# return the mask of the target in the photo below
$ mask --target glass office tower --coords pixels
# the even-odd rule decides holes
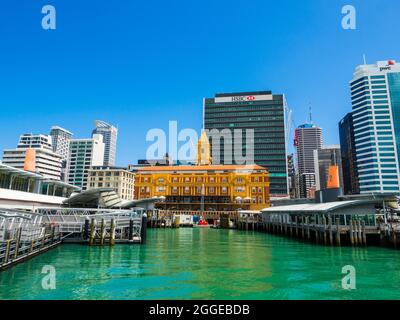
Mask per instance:
[[[400,66],[394,61],[380,61],[373,65],[362,65],[357,67],[350,85],[351,89],[353,112],[354,135],[356,147],[357,165],[360,189],[360,193],[383,192],[399,192],[400,188],[399,184],[400,172],[399,168],[400,148]]]
[[[259,91],[255,92],[224,93],[217,94],[212,98],[204,98],[204,128],[210,132],[218,130],[223,138],[216,148],[214,137],[211,134],[210,141],[212,148],[212,159],[214,164],[241,164],[237,159],[245,155],[254,163],[267,168],[270,173],[270,186],[271,198],[280,198],[288,196],[287,150],[285,108],[285,100],[284,95],[273,95],[271,91]],[[237,136],[235,141],[235,129],[243,134]],[[251,144],[255,147],[252,151],[245,147]],[[247,134],[245,130],[253,130],[253,136]],[[239,146],[235,143],[241,138],[243,143]]]

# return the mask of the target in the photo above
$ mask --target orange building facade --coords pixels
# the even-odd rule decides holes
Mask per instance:
[[[161,209],[178,210],[233,211],[238,209],[251,210],[259,210],[270,206],[269,174],[266,168],[255,165],[242,166],[236,165],[213,165],[180,166],[158,166],[141,168],[136,171],[135,182],[135,199],[142,199],[154,197],[160,197],[165,199],[156,206]]]

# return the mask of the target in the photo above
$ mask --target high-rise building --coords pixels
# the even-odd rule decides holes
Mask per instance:
[[[43,175],[46,178],[54,180],[61,180],[61,175],[62,157],[52,151],[52,141],[50,136],[39,134],[25,134],[21,135],[16,149],[5,149],[3,153],[3,164],[28,171],[39,173]]]
[[[116,161],[116,149],[117,141],[118,129],[111,125],[105,122],[100,120],[95,120],[95,128],[92,133],[92,135],[99,134],[103,136],[103,141],[105,145],[103,165],[106,166],[114,166]]]
[[[94,134],[92,139],[72,139],[70,142],[70,154],[68,164],[68,183],[79,187],[83,190],[86,190],[88,186],[88,176],[90,167],[95,166],[102,166],[104,161],[104,151],[105,145],[103,141],[103,136],[98,134]]]
[[[224,93],[217,94],[212,98],[204,98],[204,128],[208,133],[212,147],[212,160],[214,164],[256,164],[267,168],[269,172],[271,199],[277,198],[288,197],[289,192],[288,188],[286,124],[285,110],[286,104],[284,95],[273,95],[271,91],[259,91],[255,92]]]
[[[314,124],[308,123],[298,127],[295,132],[295,145],[297,152],[297,161],[299,180],[299,189],[301,198],[306,198],[310,193],[308,191],[316,186],[316,176],[315,178],[316,171],[314,163],[314,151],[322,148],[322,129]]]
[[[361,65],[357,67],[350,83],[352,101],[355,147],[356,145],[357,166],[360,189],[360,193],[383,192],[400,192],[399,184],[400,178],[399,162],[400,154],[400,66],[394,61],[379,61],[375,64],[369,65]]]
[[[320,149],[314,150],[314,166],[316,170],[316,191],[323,190],[334,188],[341,188],[343,191],[343,173],[341,159],[341,151],[339,145],[331,145],[333,146],[326,145]]]
[[[357,163],[353,120],[352,113],[348,113],[339,123],[339,129],[340,143],[342,163],[343,179],[343,191],[345,195],[358,194],[360,193],[359,183],[358,178]]]
[[[69,131],[58,126],[53,126],[50,131],[50,135],[52,139],[52,148],[54,152],[60,155],[61,155],[63,160],[67,160],[69,155],[69,145],[73,134]]]
[[[295,155],[291,154],[287,156],[288,162],[288,180],[290,197],[291,199],[298,198],[297,188],[296,177],[295,164],[294,160],[294,156]]]
[[[52,148],[54,152],[62,157],[62,161],[61,178],[62,181],[66,181],[66,171],[69,153],[69,147],[71,138],[73,134],[69,131],[58,126],[53,126],[50,131],[50,135],[52,139]]]

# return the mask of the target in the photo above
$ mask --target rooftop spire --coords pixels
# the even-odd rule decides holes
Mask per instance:
[[[313,124],[312,113],[312,107],[310,102],[309,109],[309,124]]]

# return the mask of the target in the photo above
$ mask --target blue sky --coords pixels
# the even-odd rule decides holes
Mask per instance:
[[[149,143],[145,141],[147,130],[154,128],[168,128],[168,120],[177,120],[179,129],[187,128],[202,129],[202,97],[211,97],[217,92],[271,90],[275,93],[284,93],[293,112],[295,125],[299,125],[307,120],[308,108],[311,102],[314,121],[324,129],[324,143],[338,143],[337,122],[351,109],[348,84],[356,65],[362,63],[362,55],[366,53],[369,64],[378,60],[395,59],[400,60],[400,25],[399,20],[400,4],[399,0],[319,0],[239,1],[231,0],[211,1],[151,0],[141,1],[23,0],[5,0],[1,2],[0,25],[0,101],[1,119],[0,150],[16,146],[19,135],[26,132],[47,133],[52,125],[60,125],[72,131],[78,139],[90,136],[94,120],[99,118],[119,126],[119,135],[117,161],[119,165],[126,165],[144,157]],[[47,4],[55,6],[57,13],[57,30],[46,30],[41,29],[41,7]],[[341,9],[348,3],[357,8],[357,30],[343,30],[341,26]]]

